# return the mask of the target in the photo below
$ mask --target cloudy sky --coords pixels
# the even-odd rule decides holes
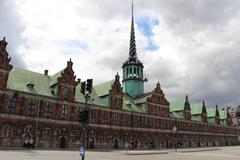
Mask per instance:
[[[207,105],[214,105],[227,106],[240,104],[240,68],[239,64],[240,56],[240,1],[236,0],[166,0],[135,0],[135,25],[138,56],[144,64],[145,73],[150,80],[145,85],[145,91],[151,91],[159,80],[168,100],[183,98],[187,92],[192,102],[200,102],[204,99]],[[127,59],[129,46],[130,20],[130,0],[32,0],[0,0],[0,37],[6,36],[8,43],[8,50],[14,66],[24,68],[43,73],[43,69],[49,69],[50,75],[66,67],[66,63],[71,57],[74,64],[74,69],[77,76],[83,80],[93,78],[95,84],[113,79],[117,72],[121,73],[122,63]]]

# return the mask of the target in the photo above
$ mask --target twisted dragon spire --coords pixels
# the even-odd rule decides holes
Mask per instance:
[[[135,36],[134,23],[134,17],[133,4],[133,0],[132,2],[132,12],[131,10],[132,14],[131,28],[130,37],[130,42],[129,53],[129,57],[131,58],[135,58],[137,57],[136,46]]]

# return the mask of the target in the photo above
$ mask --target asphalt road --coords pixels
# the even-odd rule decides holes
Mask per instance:
[[[85,160],[159,160],[199,160],[240,160],[240,146],[236,146],[232,147],[224,147],[208,148],[186,149],[181,149],[176,152],[174,150],[152,151],[128,151],[128,153],[125,151],[87,151],[86,154]],[[66,151],[56,150],[52,151],[46,150],[34,150],[30,151],[26,150],[0,150],[0,160],[80,160],[79,151]]]

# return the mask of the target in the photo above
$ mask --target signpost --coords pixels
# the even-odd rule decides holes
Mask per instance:
[[[80,149],[80,155],[82,158],[82,160],[84,160],[85,156],[85,150],[83,146],[81,146]]]

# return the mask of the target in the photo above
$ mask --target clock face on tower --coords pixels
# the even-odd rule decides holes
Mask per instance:
[[[0,52],[0,64],[3,64],[3,57]]]

